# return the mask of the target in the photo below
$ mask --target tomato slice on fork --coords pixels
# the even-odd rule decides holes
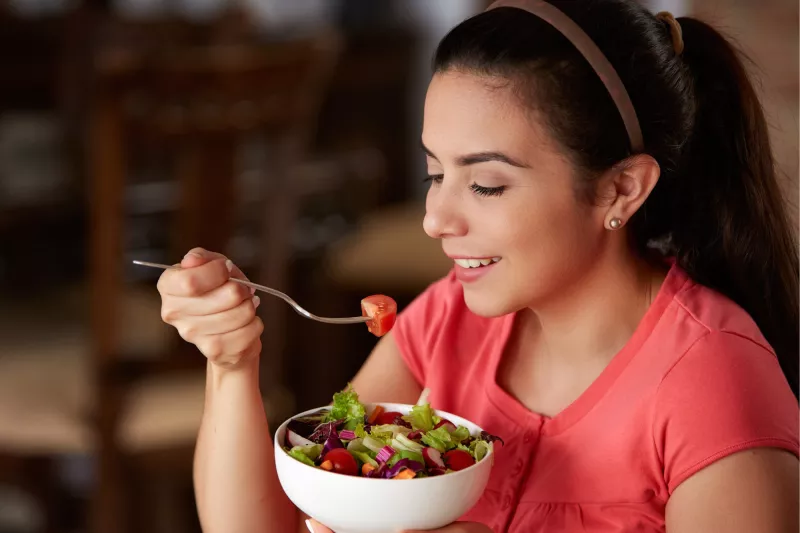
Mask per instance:
[[[373,295],[365,298],[361,301],[362,315],[371,319],[366,323],[369,331],[378,337],[385,335],[393,326],[395,322],[397,311],[397,306],[395,301],[390,297],[383,295]]]

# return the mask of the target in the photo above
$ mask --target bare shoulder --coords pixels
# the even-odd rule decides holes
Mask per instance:
[[[420,395],[422,388],[417,382],[402,357],[398,346],[391,332],[379,341],[351,383],[363,402],[380,402],[415,403]]]

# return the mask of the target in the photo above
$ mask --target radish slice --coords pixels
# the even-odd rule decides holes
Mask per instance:
[[[430,476],[434,476],[443,475],[447,472],[445,468],[431,467],[428,470],[428,475]]]
[[[426,464],[431,468],[437,469],[442,469],[443,473],[446,467],[440,452],[434,448],[429,447],[425,447],[422,451],[423,456]]]
[[[436,429],[440,427],[445,427],[449,433],[452,433],[456,431],[457,427],[451,422],[445,419],[443,419],[440,423],[436,425],[434,429]]]
[[[287,430],[287,439],[292,446],[303,446],[314,445],[315,443],[305,438],[290,430]]]

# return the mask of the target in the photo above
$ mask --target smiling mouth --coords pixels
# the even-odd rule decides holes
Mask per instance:
[[[455,263],[460,266],[464,268],[479,268],[491,265],[500,261],[502,259],[499,257],[492,257],[490,258],[458,259],[454,259]]]

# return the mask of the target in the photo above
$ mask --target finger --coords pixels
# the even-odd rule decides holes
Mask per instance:
[[[333,531],[313,519],[309,519],[305,521],[307,527],[311,533],[333,533]]]
[[[173,324],[185,340],[190,341],[199,335],[218,335],[233,332],[244,327],[254,320],[256,307],[260,302],[256,296],[245,300],[233,308],[223,312],[201,316],[193,316],[177,321]]]
[[[180,264],[182,268],[193,268],[207,263],[215,259],[228,259],[222,254],[210,251],[198,247],[191,250],[186,254]]]
[[[223,258],[216,258],[202,265],[190,268],[166,270],[160,277],[157,285],[159,292],[163,295],[168,295],[186,297],[195,297],[204,295],[226,283],[230,279],[231,272],[226,264],[227,260]]]
[[[202,316],[213,315],[226,312],[239,306],[242,302],[252,300],[255,291],[234,281],[229,281],[220,287],[200,297],[191,297],[169,296],[164,297],[162,303],[162,319],[166,322],[171,324],[191,316]]]
[[[215,259],[222,259],[227,260],[225,264],[229,272],[229,276],[239,279],[248,280],[247,276],[230,260],[224,255],[219,253],[208,251],[202,248],[194,248],[188,252],[182,261],[178,266],[185,268],[193,268],[207,263]]]
[[[264,328],[262,320],[256,317],[247,325],[235,331],[222,334],[212,335],[204,335],[193,341],[194,343],[206,357],[213,359],[223,359],[230,358],[235,361],[252,351],[254,346],[260,344],[260,336]]]

